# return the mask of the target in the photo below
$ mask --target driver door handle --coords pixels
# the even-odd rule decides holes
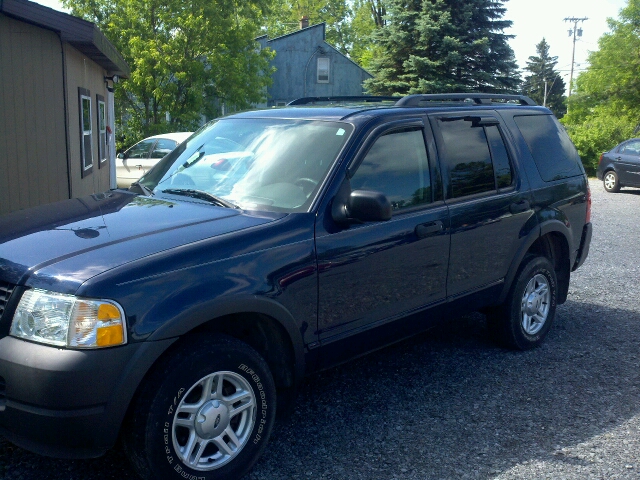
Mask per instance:
[[[521,200],[520,202],[514,203],[510,205],[510,211],[512,214],[516,214],[525,212],[529,210],[530,209],[530,205],[529,201],[525,200]]]
[[[418,225],[415,229],[415,232],[418,238],[424,238],[430,235],[438,233],[443,230],[443,222],[438,220],[438,221],[431,222]]]

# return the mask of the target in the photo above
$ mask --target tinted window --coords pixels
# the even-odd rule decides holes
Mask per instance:
[[[460,119],[450,120],[444,117],[439,123],[441,138],[438,146],[440,155],[449,172],[450,184],[450,197],[456,198],[495,190],[495,184],[494,173],[487,139],[484,128],[480,126],[474,126],[473,122]]]
[[[533,115],[531,116],[515,116],[514,120],[528,145],[542,179],[546,181],[556,180],[582,174],[583,172],[578,154],[570,139],[562,127],[552,115]]]
[[[621,153],[632,155],[640,155],[640,141],[631,141],[624,145],[622,149],[621,148]]]
[[[495,173],[496,184],[498,188],[504,188],[509,187],[512,183],[512,170],[509,158],[503,139],[497,126],[488,126],[484,128],[489,142]]]
[[[431,186],[428,162],[424,138],[421,129],[395,131],[384,135],[377,139],[351,179],[351,190],[370,190],[384,193],[392,204],[395,210],[431,202]]]
[[[150,140],[144,140],[135,145],[129,149],[126,153],[126,158],[133,158],[131,159],[140,158],[148,158],[149,154],[149,150],[151,149],[154,144],[156,140],[152,139]]]
[[[175,141],[167,139],[159,139],[153,150],[151,154],[151,158],[163,158],[167,154],[171,152],[177,145]]]

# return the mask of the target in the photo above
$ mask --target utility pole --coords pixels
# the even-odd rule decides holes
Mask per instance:
[[[585,21],[589,19],[586,17],[581,18],[573,17],[567,17],[563,20],[566,22],[573,22],[573,29],[569,29],[569,36],[573,36],[573,46],[572,55],[571,68],[568,97],[572,96],[571,95],[574,66],[575,52],[576,36],[581,37],[583,32],[581,28],[579,30],[576,23]]]

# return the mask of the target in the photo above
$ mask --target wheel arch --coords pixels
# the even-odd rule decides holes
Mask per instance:
[[[279,402],[285,409],[294,396],[296,388],[303,377],[306,369],[303,338],[300,330],[290,312],[282,305],[272,300],[253,296],[235,298],[221,299],[195,311],[188,311],[164,325],[149,338],[150,341],[174,337],[180,337],[158,360],[159,361],[193,336],[204,335],[224,334],[242,341],[254,348],[266,361],[274,377],[278,391]]]
[[[559,305],[565,302],[568,294],[570,275],[570,268],[573,262],[570,247],[572,234],[565,224],[557,219],[542,223],[539,228],[532,231],[523,243],[512,263],[505,278],[505,284],[497,304],[503,304],[511,288],[513,282],[526,256],[532,254],[544,256],[550,260],[554,267],[558,283],[558,294],[557,301]]]

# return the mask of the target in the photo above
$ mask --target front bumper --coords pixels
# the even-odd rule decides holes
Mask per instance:
[[[173,340],[138,343],[101,350],[71,350],[42,345],[8,336],[0,339],[0,433],[13,443],[36,453],[65,458],[87,458],[99,456],[115,444],[120,427],[130,401],[148,369]]]

